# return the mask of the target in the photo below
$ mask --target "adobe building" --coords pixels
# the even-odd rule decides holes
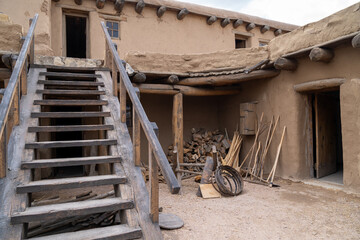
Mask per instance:
[[[123,226],[97,225],[101,230],[87,229],[73,233],[74,225],[67,234],[75,239],[79,233],[83,236],[114,237],[160,239],[158,185],[158,165],[171,193],[179,193],[180,185],[167,159],[168,146],[176,147],[180,163],[186,162],[185,145],[193,139],[192,129],[226,130],[230,138],[239,130],[242,142],[234,167],[242,173],[253,174],[258,164],[263,164],[261,171],[266,175],[301,180],[328,178],[345,190],[360,193],[360,150],[357,144],[360,140],[359,90],[360,48],[360,2],[317,22],[300,27],[233,12],[173,1],[157,0],[140,1],[70,0],[33,0],[30,5],[18,0],[10,1],[0,0],[1,11],[5,13],[0,15],[0,83],[2,99],[0,109],[1,136],[0,189],[0,238],[16,239],[42,236],[34,226],[34,222],[83,216],[87,212],[96,214],[112,211],[110,215],[95,216],[97,222],[107,224],[112,221]],[[69,204],[63,203],[35,205],[36,193],[49,190],[68,191],[83,187],[113,185],[112,198],[78,195],[85,200]],[[141,165],[149,163],[150,195],[146,188],[141,171]],[[64,239],[63,233],[46,231],[40,225],[40,230]],[[64,176],[52,169],[59,168],[75,176]],[[31,48],[35,36],[35,50]],[[263,163],[260,157],[266,151]]]

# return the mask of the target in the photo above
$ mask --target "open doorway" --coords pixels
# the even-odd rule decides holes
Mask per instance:
[[[341,124],[339,91],[319,92],[312,95],[313,103],[313,117],[314,161],[314,176],[320,180],[339,184],[343,184],[343,160],[342,143]]]
[[[71,15],[65,14],[65,38],[66,47],[65,45],[66,53],[66,57],[83,58],[87,58],[87,39],[88,35],[87,30],[87,17],[80,15]]]

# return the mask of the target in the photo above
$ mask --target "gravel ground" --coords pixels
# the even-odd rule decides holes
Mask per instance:
[[[163,232],[164,240],[197,239],[300,239],[360,239],[360,198],[340,191],[328,190],[323,188],[285,180],[278,180],[279,188],[271,188],[264,186],[245,182],[244,190],[242,194],[236,197],[212,199],[205,199],[199,198],[195,195],[198,185],[191,179],[183,181],[182,195],[170,195],[166,184],[160,184],[160,205],[165,213],[174,213],[183,219],[185,226],[181,229]]]

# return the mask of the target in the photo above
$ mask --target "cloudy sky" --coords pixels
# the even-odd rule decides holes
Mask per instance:
[[[359,2],[359,0],[178,0],[184,2],[189,2],[206,6],[225,9],[240,12],[265,18],[289,23],[299,25],[304,25],[311,22],[317,21],[340,10]]]

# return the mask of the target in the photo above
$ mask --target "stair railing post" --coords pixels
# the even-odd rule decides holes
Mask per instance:
[[[118,71],[114,58],[114,56],[112,56],[112,72],[113,88],[113,95],[117,97],[118,95]],[[114,42],[113,44],[114,46],[117,51],[117,46]]]
[[[134,106],[132,110],[133,114],[133,119],[132,117],[133,122],[132,127],[133,127],[132,132],[133,130],[133,155],[135,166],[140,167],[141,165],[140,150],[140,133],[141,135],[140,126],[140,122],[138,114],[137,114],[135,109]],[[134,88],[138,98],[140,99],[140,92],[139,88]]]
[[[34,61],[35,55],[34,49],[35,45],[34,47],[35,41],[35,34],[34,34],[31,41],[30,46],[30,64],[34,64]],[[30,18],[29,21],[29,26],[31,26],[33,19],[34,18]]]
[[[7,161],[7,126],[5,125],[4,131],[2,135],[1,137],[0,135],[0,155],[1,159],[0,162],[0,178],[2,178],[6,177]]]
[[[119,90],[120,92],[119,96],[120,108],[120,119],[122,123],[125,123],[126,121],[126,89],[122,77],[120,73],[120,86]]]
[[[159,221],[159,193],[158,172],[158,166],[155,157],[154,158],[153,153],[150,143],[148,147],[149,159],[149,167],[150,195],[150,217],[153,223],[158,223]],[[156,124],[157,123],[152,122],[153,127],[155,134],[156,132],[157,137],[159,137],[159,130]]]

